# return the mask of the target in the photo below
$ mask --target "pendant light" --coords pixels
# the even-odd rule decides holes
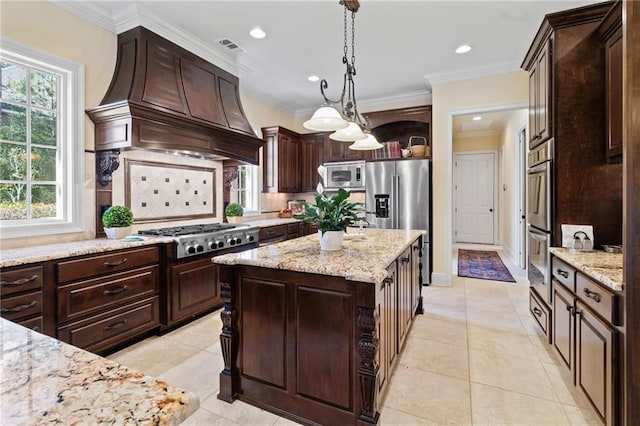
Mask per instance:
[[[369,141],[366,143],[362,143],[355,148],[351,148],[356,144],[350,145],[351,149],[376,149],[383,146],[367,131],[368,121],[358,112],[355,94],[355,83],[353,78],[356,74],[355,61],[355,15],[360,6],[359,0],[340,0],[340,4],[344,6],[344,41],[342,62],[346,67],[343,79],[343,86],[340,98],[336,100],[331,100],[326,96],[325,91],[328,87],[327,79],[322,79],[320,83],[320,90],[325,102],[313,115],[310,120],[304,121],[303,126],[308,129],[315,131],[322,131],[335,130],[329,137],[333,140],[345,142],[358,141]],[[349,58],[348,33],[348,21],[347,17],[350,10],[351,14],[351,55]],[[340,111],[330,105],[340,105]]]
[[[378,149],[383,147],[371,133],[367,133],[365,139],[356,141],[351,145],[348,148],[352,150],[373,150]]]

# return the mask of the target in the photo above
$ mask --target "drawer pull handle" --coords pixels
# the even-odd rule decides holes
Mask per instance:
[[[103,295],[107,296],[108,295],[116,295],[125,291],[126,289],[127,291],[127,287],[128,286],[124,285],[122,287],[115,289],[111,290],[107,290],[103,291]]]
[[[542,313],[542,312],[538,307],[534,307],[533,309],[533,313],[539,317],[541,317]]]
[[[128,320],[126,318],[125,320],[118,322],[108,326],[104,327],[104,331],[108,331],[112,330],[117,329],[124,326],[128,323]]]
[[[38,332],[40,331],[40,327],[39,326],[35,326],[31,328],[33,332],[34,331]]]
[[[600,303],[601,301],[601,297],[598,293],[590,291],[588,288],[584,288],[583,292],[586,297],[593,299],[596,303]]]
[[[388,285],[389,285],[393,284],[394,280],[393,277],[388,277],[384,279],[383,282],[387,284]]]
[[[126,258],[121,259],[123,260],[112,262],[104,262],[103,265],[105,267],[113,267],[121,265],[127,262],[128,259]]]
[[[408,263],[410,259],[408,258],[410,257],[403,257],[402,259],[401,257],[401,262],[404,263]]]
[[[12,282],[4,281],[0,282],[0,287],[19,286],[27,283],[32,282],[38,279],[38,275],[34,275],[29,278],[25,278],[17,280]]]
[[[20,305],[13,308],[1,308],[0,313],[4,314],[9,313],[13,313],[20,312],[27,309],[34,307],[39,303],[35,300],[30,303],[24,305]]]
[[[565,278],[565,279],[569,277],[569,273],[568,272],[561,269],[557,269],[556,271],[558,275],[559,275]]]

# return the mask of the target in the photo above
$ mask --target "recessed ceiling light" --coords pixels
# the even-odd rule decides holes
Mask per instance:
[[[455,51],[458,54],[463,54],[468,52],[472,49],[470,45],[463,44],[463,45],[458,46]]]
[[[482,117],[480,116],[474,116],[473,119],[473,121],[477,121],[482,120]]]
[[[316,82],[320,80],[320,78],[316,75],[311,75],[308,77],[308,81],[312,82]]]
[[[266,33],[259,27],[254,27],[250,32],[251,37],[255,38],[256,39],[262,39],[266,37]]]

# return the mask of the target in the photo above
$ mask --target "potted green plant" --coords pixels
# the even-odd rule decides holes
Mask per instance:
[[[304,209],[303,213],[297,214],[292,217],[307,222],[318,224],[319,228],[318,232],[321,248],[323,250],[337,250],[341,248],[343,237],[347,227],[355,224],[362,219],[357,215],[362,211],[363,204],[358,202],[348,202],[350,192],[340,188],[336,194],[328,195],[321,193],[315,197],[315,204],[305,202],[301,202]]]
[[[236,223],[239,221],[238,218],[243,216],[244,210],[242,206],[238,203],[231,203],[226,206],[225,210],[225,214],[229,223]]]
[[[113,205],[104,212],[102,216],[102,221],[107,238],[112,239],[122,239],[130,234],[133,221],[133,215],[130,209],[121,205]]]

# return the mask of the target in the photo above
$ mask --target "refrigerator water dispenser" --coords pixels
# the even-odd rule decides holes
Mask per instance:
[[[389,194],[375,194],[375,214],[377,218],[389,218]]]

